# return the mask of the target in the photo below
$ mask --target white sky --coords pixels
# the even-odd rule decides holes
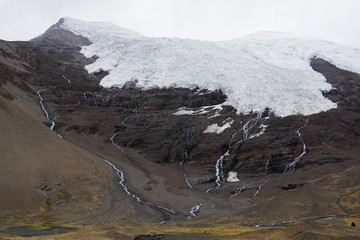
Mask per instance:
[[[354,0],[0,0],[0,39],[9,40],[28,40],[39,35],[62,17],[66,16],[88,21],[109,21],[121,26],[137,31],[147,36],[162,37],[176,37],[209,40],[224,40],[247,35],[259,31],[276,31],[287,32],[319,38],[340,43],[344,43],[360,47],[360,0]]]

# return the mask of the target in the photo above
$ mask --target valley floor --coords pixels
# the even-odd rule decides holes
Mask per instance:
[[[359,188],[356,184],[360,168],[358,162],[349,161],[321,166],[301,168],[291,175],[275,174],[269,176],[270,180],[265,183],[258,196],[254,200],[252,197],[256,189],[250,189],[232,198],[227,186],[235,183],[227,183],[215,193],[207,193],[200,189],[189,189],[183,179],[177,166],[160,166],[150,164],[146,166],[134,164],[123,158],[111,144],[103,144],[102,151],[108,153],[107,157],[117,164],[128,177],[127,185],[140,196],[152,202],[174,209],[178,213],[170,216],[167,222],[162,223],[164,215],[130,198],[117,183],[118,179],[114,173],[110,196],[98,196],[99,206],[88,210],[93,211],[91,218],[81,218],[75,213],[80,209],[86,207],[87,202],[80,202],[74,199],[67,203],[52,206],[50,210],[32,211],[27,214],[19,212],[13,212],[1,217],[0,239],[22,239],[21,234],[29,234],[30,230],[43,230],[55,228],[55,233],[34,232],[33,239],[360,239]],[[87,142],[87,147],[78,147],[80,139],[70,139],[71,144],[77,149],[102,161],[102,154],[96,151],[96,147],[91,145],[91,140]],[[203,203],[196,217],[189,218],[189,209],[198,202]],[[285,183],[303,183],[302,186],[287,190],[282,189]],[[125,149],[134,159],[141,159],[142,155],[131,149]],[[158,171],[173,175],[172,182],[165,182],[166,176],[159,177]],[[71,228],[67,232],[56,234],[57,228]],[[251,176],[239,175],[241,179],[251,179]],[[352,222],[358,225],[355,227],[351,226]],[[287,224],[291,219],[296,222]],[[267,226],[273,222],[274,226]]]

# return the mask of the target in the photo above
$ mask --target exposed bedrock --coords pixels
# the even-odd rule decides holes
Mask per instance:
[[[137,149],[144,154],[148,160],[162,164],[180,164],[193,167],[199,180],[203,176],[206,181],[214,181],[216,161],[229,150],[224,158],[223,165],[225,174],[229,172],[263,174],[282,173],[287,165],[303,152],[303,143],[296,132],[309,117],[308,125],[301,130],[301,135],[307,147],[307,152],[297,164],[297,169],[307,165],[343,161],[348,158],[344,145],[350,149],[358,145],[360,141],[360,101],[358,97],[360,93],[360,75],[342,70],[321,59],[315,58],[311,61],[312,67],[326,77],[335,89],[323,94],[338,104],[338,108],[309,116],[290,116],[282,118],[273,116],[270,110],[265,110],[247,135],[252,137],[244,137],[244,124],[257,117],[257,113],[239,114],[230,106],[214,107],[226,102],[226,97],[221,90],[211,92],[206,90],[178,88],[143,90],[136,88],[132,83],[121,89],[117,88],[103,89],[98,83],[107,73],[88,74],[84,66],[95,59],[85,59],[79,52],[79,46],[89,42],[67,31],[63,39],[47,33],[31,42],[4,43],[3,56],[11,55],[26,63],[28,71],[24,73],[19,72],[16,76],[25,81],[22,88],[34,94],[29,85],[37,86],[48,90],[42,93],[45,103],[56,123],[56,131],[64,135],[94,135],[105,144],[109,143],[109,138],[116,133],[114,140],[120,147]],[[211,125],[216,126],[220,132],[203,132]],[[12,69],[8,66],[3,69],[4,75]]]

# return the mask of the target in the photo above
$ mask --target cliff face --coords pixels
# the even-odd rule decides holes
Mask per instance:
[[[90,40],[85,37],[79,35],[75,35],[75,34],[69,31],[65,30],[59,27],[64,23],[64,18],[61,18],[57,23],[53,25],[43,34],[29,41],[31,42],[39,44],[43,46],[43,47],[64,48],[79,48],[83,46],[89,45],[91,44]]]
[[[323,95],[338,103],[338,109],[309,116],[293,116],[278,118],[266,111],[259,115],[255,114],[239,114],[230,106],[221,109],[213,108],[226,100],[226,96],[220,91],[213,92],[176,88],[145,90],[138,89],[131,83],[122,89],[102,89],[98,84],[106,72],[89,75],[83,68],[91,59],[84,58],[79,52],[80,46],[90,44],[85,38],[59,28],[55,23],[46,33],[28,43],[11,43],[18,57],[25,60],[26,66],[36,77],[27,81],[47,89],[43,94],[54,116],[58,116],[56,130],[63,133],[90,134],[101,136],[105,142],[115,133],[114,141],[122,147],[140,150],[149,160],[160,163],[184,163],[207,170],[207,174],[212,174],[217,159],[229,150],[224,162],[225,172],[234,171],[268,174],[284,172],[286,166],[302,153],[303,147],[301,139],[296,132],[309,118],[309,123],[300,131],[309,151],[298,164],[298,168],[310,163],[320,163],[346,160],[346,156],[335,152],[327,153],[328,149],[338,146],[354,146],[359,143],[357,120],[359,105],[359,75],[336,68],[322,59],[314,58],[311,63],[313,69],[324,75],[335,88]],[[220,127],[232,123],[220,133],[205,133],[206,128],[212,125]],[[247,122],[254,124],[245,137],[244,126]]]
[[[90,61],[78,53],[80,45],[89,44],[84,38],[53,26],[43,35],[32,41],[30,49],[25,43],[18,44],[16,49],[21,57],[36,56],[36,59],[30,58],[28,64],[37,70],[39,85],[49,90],[43,93],[46,102],[50,107],[53,116],[60,116],[56,121],[56,130],[65,134],[70,133],[74,137],[78,135],[96,135],[106,143],[115,133],[114,142],[122,147],[136,149],[145,154],[148,160],[160,163],[184,163],[200,171],[196,174],[211,176],[214,181],[216,161],[229,150],[229,154],[224,159],[224,174],[230,171],[244,173],[267,174],[284,172],[286,165],[294,161],[303,152],[303,142],[296,132],[309,119],[307,124],[300,132],[308,151],[296,165],[300,167],[310,164],[319,164],[346,160],[345,148],[354,147],[359,143],[358,126],[358,94],[359,76],[337,68],[322,59],[314,58],[311,63],[314,69],[324,75],[335,89],[323,95],[338,103],[339,108],[309,116],[291,116],[283,118],[274,117],[271,112],[265,111],[259,116],[255,113],[237,115],[234,109],[230,106],[219,109],[213,106],[223,103],[227,97],[220,91],[213,92],[176,88],[144,90],[138,89],[131,82],[122,89],[105,89],[97,85],[106,72],[89,75],[83,68]],[[226,128],[220,134],[204,131],[211,125],[221,127],[231,122],[230,127]],[[246,123],[252,125],[246,133],[244,127]]]

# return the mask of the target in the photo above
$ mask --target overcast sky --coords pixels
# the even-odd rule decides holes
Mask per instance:
[[[28,40],[39,35],[62,17],[66,16],[88,21],[109,21],[121,26],[137,31],[147,36],[162,37],[176,37],[209,40],[224,40],[244,36],[259,31],[276,31],[287,32],[314,37],[336,42],[349,44],[360,47],[360,0],[354,0],[0,0],[0,39],[9,40]]]

